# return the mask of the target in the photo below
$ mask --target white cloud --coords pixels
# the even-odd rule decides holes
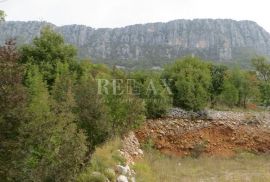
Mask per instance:
[[[44,20],[58,25],[75,24],[82,24],[97,28],[104,27],[119,27],[133,24],[164,21],[168,21],[176,19],[210,18],[229,18],[237,20],[251,20],[255,21],[265,28],[270,32],[270,22],[268,19],[269,0],[185,0],[7,0],[4,2],[0,3],[0,9],[3,9],[8,15],[7,20],[19,20],[23,21],[32,20]]]

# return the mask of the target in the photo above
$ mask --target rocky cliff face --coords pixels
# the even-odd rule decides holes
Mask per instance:
[[[123,28],[107,29],[94,29],[89,27],[78,25],[71,25],[59,27],[49,24],[57,31],[61,33],[65,37],[66,41],[78,47],[80,56],[85,57],[89,57],[93,59],[122,60],[168,60],[192,54],[207,59],[218,61],[230,61],[240,56],[244,57],[251,52],[255,54],[270,55],[270,34],[257,24],[251,21],[245,21],[201,19],[193,20],[177,20],[166,23],[153,23],[149,24],[128,26]],[[2,44],[7,38],[16,37],[18,42],[23,43],[29,43],[33,37],[37,35],[42,27],[49,23],[41,22],[6,22],[0,24],[0,43]]]

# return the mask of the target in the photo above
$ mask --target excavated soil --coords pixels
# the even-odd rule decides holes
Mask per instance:
[[[202,120],[196,119],[196,120],[176,118],[167,118],[152,120],[148,120],[144,126],[136,132],[136,136],[139,140],[141,144],[153,144],[155,148],[166,154],[177,156],[204,155],[217,156],[230,157],[241,151],[250,151],[258,153],[268,153],[270,150],[270,126],[267,118],[260,120],[251,116],[239,119],[227,118],[222,120],[220,119]]]

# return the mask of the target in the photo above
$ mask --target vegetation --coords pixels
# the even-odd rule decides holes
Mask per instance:
[[[5,21],[5,16],[6,16],[4,11],[0,10],[0,22],[3,21]]]
[[[94,65],[89,62],[80,62],[75,59],[76,55],[75,48],[65,43],[60,35],[54,32],[47,26],[41,33],[40,37],[35,38],[32,45],[26,45],[17,50],[14,41],[8,41],[0,50],[1,92],[0,97],[0,125],[1,133],[0,178],[6,181],[74,181],[76,177],[88,163],[95,148],[106,141],[111,137],[124,134],[130,129],[138,126],[145,118],[143,101],[138,97],[131,95],[116,96],[111,93],[107,95],[98,94],[96,80],[101,77],[111,79],[120,75],[126,77],[125,72],[116,72],[102,65]]]
[[[162,154],[156,151],[150,151],[145,152],[145,156],[142,163],[148,164],[145,168],[149,168],[150,171],[148,175],[152,174],[152,178],[156,177],[155,178],[154,182],[164,182],[187,181],[195,182],[198,181],[219,181],[223,182],[240,181],[255,181],[266,182],[270,180],[270,176],[268,172],[270,167],[267,162],[269,160],[269,156],[259,155],[254,154],[245,152],[239,153],[236,157],[232,158],[203,157],[197,158],[192,158],[188,157],[184,158],[174,157],[169,157]]]
[[[172,106],[171,99],[172,94],[170,89],[166,87],[164,80],[162,80],[161,74],[156,72],[142,72],[138,71],[136,72],[135,72],[131,75],[134,80],[136,80],[136,87],[134,87],[133,92],[136,94],[145,101],[146,112],[146,116],[149,118],[156,118],[164,116],[167,112],[168,109]]]
[[[208,90],[210,87],[211,81],[211,77],[210,70],[208,64],[201,61],[197,58],[188,57],[182,60],[176,61],[173,65],[166,67],[164,75],[167,80],[171,79],[173,80],[171,86],[174,93],[174,105],[185,109],[192,110],[200,110],[206,106],[209,98],[209,94]]]
[[[0,138],[1,142],[0,163],[0,178],[7,182],[11,175],[15,173],[15,167],[13,163],[16,158],[14,152],[18,145],[19,128],[21,124],[25,119],[25,113],[27,101],[27,92],[25,88],[22,83],[23,75],[23,71],[24,67],[17,62],[19,55],[16,50],[14,41],[7,41],[5,46],[0,48],[0,73],[1,71],[0,80]]]
[[[270,65],[264,58],[255,58],[253,62],[257,71],[253,71],[236,69],[229,69],[228,67],[221,65],[215,65],[204,62],[202,62],[199,58],[187,57],[174,63],[174,64],[167,66],[163,73],[163,76],[170,84],[171,89],[173,93],[173,102],[174,106],[181,107],[188,110],[192,110],[196,111],[201,110],[207,107],[211,107],[214,108],[220,105],[231,107],[238,107],[246,108],[250,105],[260,105],[269,106],[268,100],[269,96],[268,89],[269,81],[265,80],[268,76],[264,74],[269,73],[265,70],[261,70],[256,61],[258,59],[263,59],[264,68]],[[257,76],[257,72],[261,73]]]
[[[262,105],[267,106],[269,106],[270,104],[270,68],[270,63],[266,61],[266,58],[262,57],[257,57],[253,59],[252,58],[252,62],[258,73],[258,79],[260,80],[259,87],[261,95],[261,101]]]
[[[250,104],[270,106],[270,64],[263,58],[259,57],[252,59],[257,72],[229,68],[201,61],[199,58],[187,57],[167,66],[164,71],[143,72],[137,71],[127,72],[115,68],[111,69],[104,65],[91,63],[90,61],[77,59],[76,49],[72,46],[65,43],[63,37],[56,33],[51,28],[47,27],[41,31],[40,36],[35,38],[32,44],[25,45],[17,49],[14,41],[8,41],[0,49],[0,138],[1,142],[0,153],[0,179],[4,181],[76,181],[102,181],[105,177],[114,179],[111,173],[107,171],[108,166],[124,160],[115,152],[115,148],[97,148],[112,138],[122,136],[130,130],[140,126],[146,118],[155,118],[164,116],[172,105],[189,110],[197,111],[209,107],[216,107],[222,105],[247,108]],[[146,181],[155,181],[149,166],[153,161],[149,162],[141,161],[136,167],[138,175],[145,176]],[[198,153],[204,148],[198,145]],[[92,172],[99,171],[99,174]]]
[[[214,107],[215,103],[216,105],[218,101],[218,98],[225,89],[226,91],[225,77],[226,79],[226,71],[229,69],[225,66],[221,65],[211,65],[210,70],[211,74],[211,78],[210,93],[211,106]],[[227,84],[229,84],[228,82]]]
[[[115,177],[115,172],[111,171],[113,166],[120,164],[118,163],[123,164],[126,162],[125,160],[120,154],[118,150],[121,148],[121,142],[119,138],[115,138],[106,142],[101,146],[97,148],[95,152],[92,156],[92,159],[90,163],[87,167],[78,177],[78,181],[80,182],[93,181],[97,181],[104,182],[104,176],[112,181],[115,181],[116,175]]]
[[[76,50],[73,46],[65,44],[64,39],[61,35],[52,31],[50,27],[45,27],[41,32],[41,36],[34,39],[32,45],[26,45],[21,48],[21,56],[20,61],[25,64],[32,64],[37,65],[44,76],[44,80],[46,81],[49,86],[52,86],[56,78],[57,74],[57,67],[59,63],[65,63],[69,65],[70,71],[73,71],[75,64],[76,66],[75,58],[76,54]]]

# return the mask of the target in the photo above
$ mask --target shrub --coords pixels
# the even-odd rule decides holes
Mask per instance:
[[[114,181],[115,177],[112,170],[110,169],[119,164],[124,165],[126,162],[125,158],[123,158],[118,150],[121,148],[121,142],[119,138],[115,138],[113,139],[108,141],[104,144],[101,146],[97,147],[95,151],[92,156],[90,163],[86,168],[78,177],[78,181],[83,182],[87,181],[92,175],[93,172],[98,172],[104,176],[112,181]]]
[[[209,98],[209,90],[211,83],[211,76],[209,66],[207,63],[201,61],[200,59],[191,57],[187,57],[183,59],[178,61],[177,61],[172,65],[170,65],[165,69],[164,74],[164,78],[168,79],[172,79],[171,86],[174,96],[173,101],[174,105],[188,110],[194,110],[196,111],[202,109],[207,106]]]

